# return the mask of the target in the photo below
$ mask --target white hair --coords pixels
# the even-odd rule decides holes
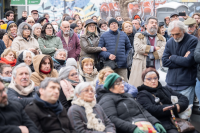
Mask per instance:
[[[33,61],[33,57],[36,55],[34,53],[28,50],[24,50],[23,53],[23,59],[24,61],[26,57],[26,53],[31,53],[31,57]]]
[[[28,69],[29,73],[30,77],[32,73],[32,72],[28,65],[24,63],[21,63],[15,67],[12,72],[12,81],[14,77],[15,79],[16,77],[18,67],[19,68],[26,67]]]
[[[75,100],[79,98],[75,95],[78,94],[79,95],[83,89],[85,89],[87,87],[91,86],[94,92],[95,92],[95,88],[93,86],[90,82],[81,82],[83,83],[79,83],[75,88],[74,92],[74,96],[73,100]]]
[[[63,23],[68,23],[70,27],[70,23],[67,21],[62,21],[61,26],[62,27],[63,27]]]
[[[175,21],[173,21],[169,23],[168,32],[170,35],[171,33],[171,31],[175,28],[177,27],[185,33],[188,31],[188,27],[181,21],[177,20]]]
[[[59,49],[55,52],[54,57],[55,59],[57,55],[59,52],[65,52],[66,54],[66,59],[68,55],[68,52],[64,49]]]
[[[71,70],[76,70],[77,72],[77,69],[73,66],[69,66],[65,67],[62,67],[59,72],[59,79],[62,80],[68,78],[69,74]]]

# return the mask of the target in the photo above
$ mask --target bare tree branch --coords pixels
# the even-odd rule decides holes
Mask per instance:
[[[126,5],[127,5],[132,2],[135,2],[137,0],[128,0],[123,4]]]

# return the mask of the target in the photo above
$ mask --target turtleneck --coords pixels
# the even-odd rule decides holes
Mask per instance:
[[[65,60],[55,59],[60,65],[64,65],[66,61]]]
[[[49,71],[45,71],[41,70],[39,71],[42,72],[44,74],[49,74],[51,72],[51,68],[50,67]]]
[[[110,29],[109,28],[109,32],[114,35],[117,35],[118,33],[118,29],[117,31],[113,31]]]

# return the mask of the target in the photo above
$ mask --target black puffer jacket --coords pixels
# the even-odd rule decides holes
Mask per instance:
[[[151,124],[154,125],[157,123],[159,123],[159,121],[149,113],[136,101],[134,99],[131,94],[126,93],[122,94],[116,94],[106,90],[102,89],[98,92],[98,95],[97,100],[99,105],[101,105],[101,106],[108,117],[111,121],[116,126],[117,132],[118,133],[133,133],[133,132],[137,126],[131,123],[134,121],[136,122],[138,119],[138,121],[145,120],[146,117]]]
[[[173,128],[176,129],[176,128],[172,123],[170,119],[171,118],[171,114],[170,111],[167,111],[163,112],[163,108],[172,105],[171,98],[171,96],[177,96],[178,100],[178,104],[180,105],[180,112],[182,112],[186,109],[187,109],[189,102],[187,98],[188,97],[183,96],[182,94],[178,93],[167,87],[161,87],[163,86],[159,83],[157,88],[151,88],[147,86],[143,85],[138,87],[138,91],[137,100],[145,109],[159,120],[166,130],[173,129]],[[177,108],[176,107],[172,109],[177,118],[178,117]],[[163,105],[160,104],[155,102],[155,97],[159,97],[160,101]]]
[[[0,133],[21,133],[19,126],[26,126],[28,128],[29,132],[30,133],[39,133],[39,132],[36,126],[32,121],[27,115],[23,109],[24,109],[21,104],[15,101],[9,101],[9,103],[8,105],[4,107],[0,107]]]

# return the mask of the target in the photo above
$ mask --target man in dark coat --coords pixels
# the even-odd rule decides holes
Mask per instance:
[[[108,25],[110,29],[109,31],[104,33],[100,38],[99,45],[97,46],[103,48],[104,46],[107,50],[108,51],[103,51],[98,54],[106,60],[115,60],[118,66],[118,68],[114,71],[124,78],[125,81],[128,82],[127,75],[127,57],[128,53],[131,49],[132,47],[128,37],[125,33],[119,30],[118,31],[119,24],[117,20],[113,18],[111,20],[110,18]],[[119,40],[116,55],[114,55],[115,51],[115,50],[117,39],[119,32],[120,32]]]
[[[0,78],[0,133],[35,133],[39,133],[38,129],[37,128],[33,122],[30,119],[24,111],[22,105],[19,103],[15,101],[8,101],[7,98],[6,90],[2,82],[3,82]]]
[[[22,18],[21,18],[17,21],[17,25],[18,27],[21,23],[26,21],[27,17],[27,11],[23,11],[22,14]]]
[[[169,32],[172,36],[168,41],[165,48],[162,59],[163,65],[164,67],[168,67],[169,69],[167,73],[166,81],[168,86],[173,90],[179,92],[184,95],[189,99],[189,104],[193,104],[195,87],[197,73],[196,64],[194,58],[194,51],[198,42],[198,39],[192,35],[186,33],[187,28],[183,22],[179,21],[174,21],[170,23],[168,28]]]
[[[41,133],[43,132],[46,133],[75,133],[70,124],[66,109],[64,108],[63,107],[61,103],[58,99],[60,94],[60,83],[58,79],[54,78],[44,78],[46,79],[42,81],[39,88],[40,88],[38,93],[37,93],[33,102],[28,105],[27,106],[25,109],[26,112],[36,125]]]

